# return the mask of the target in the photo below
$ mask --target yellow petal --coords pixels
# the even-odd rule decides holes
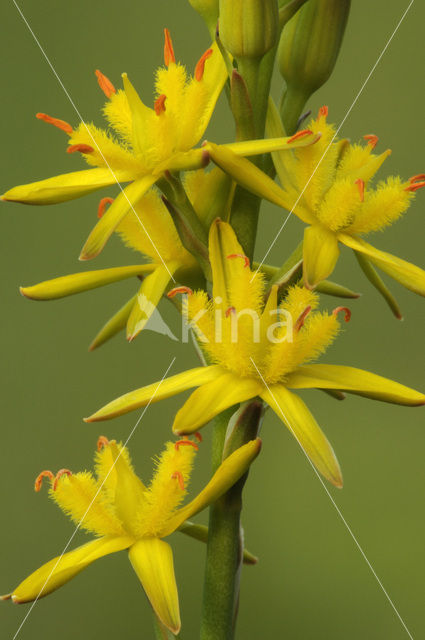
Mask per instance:
[[[267,402],[289,429],[311,461],[320,473],[336,487],[341,488],[343,484],[341,470],[332,447],[302,399],[292,393],[281,384],[276,384],[262,392],[261,396]]]
[[[222,374],[222,368],[216,364],[214,366],[194,368],[171,377],[128,393],[114,400],[89,417],[84,419],[87,422],[95,422],[110,419],[147,405],[149,403],[158,401],[175,395],[190,388],[203,384],[212,380]]]
[[[305,285],[309,288],[313,288],[323,280],[325,280],[333,271],[339,256],[338,240],[336,235],[321,225],[314,225],[306,229],[304,233],[303,256],[303,272]]]
[[[47,300],[56,299],[104,286],[111,283],[152,271],[156,266],[149,264],[112,268],[92,271],[73,274],[42,282],[36,285],[29,287],[21,287],[20,292],[26,297],[35,300]]]
[[[297,389],[313,388],[326,389],[335,389],[387,402],[410,406],[417,406],[425,404],[425,395],[413,389],[383,377],[357,368],[336,365],[314,364],[306,366],[302,366],[288,376],[287,387]]]
[[[201,386],[193,392],[177,413],[172,427],[174,432],[180,435],[193,433],[227,408],[255,397],[262,391],[262,383],[257,378],[239,378],[235,374],[228,372],[216,379]]]
[[[131,114],[133,133],[133,140],[136,150],[142,154],[146,146],[145,142],[146,136],[146,123],[151,117],[154,112],[144,104],[128,78],[126,73],[122,74],[124,88]]]
[[[279,151],[290,151],[296,148],[304,147],[312,145],[320,139],[320,134],[315,134],[311,134],[294,140],[293,137],[277,137],[237,142],[220,145],[220,149],[224,148],[231,151],[238,156],[250,156]],[[204,145],[208,150],[210,142]]]
[[[214,502],[229,489],[242,477],[261,450],[261,440],[258,438],[249,442],[238,449],[223,461],[211,479],[202,491],[189,503],[178,510],[173,518],[168,522],[166,530],[160,534],[165,537],[177,529],[186,520],[200,512],[210,504]]]
[[[11,189],[1,196],[1,200],[18,202],[36,205],[43,205],[59,203],[77,198],[107,186],[121,182],[127,182],[134,179],[134,174],[130,172],[120,170],[113,172],[108,168],[95,168],[86,170],[64,174],[33,183],[18,186]]]
[[[89,350],[92,351],[106,342],[119,332],[125,328],[130,314],[138,296],[135,295],[118,310],[106,323],[98,333],[90,345]]]
[[[29,602],[49,594],[70,580],[86,567],[99,558],[129,547],[134,541],[129,537],[104,537],[89,542],[59,557],[53,559],[42,566],[23,581],[9,596],[16,603]]]
[[[135,571],[156,614],[161,621],[172,633],[177,634],[181,626],[177,588],[174,571],[173,558],[171,547],[165,542],[156,538],[138,540],[129,550],[129,559]]]
[[[163,266],[157,267],[154,272],[147,276],[143,281],[141,286],[135,303],[128,319],[127,328],[127,339],[130,341],[136,337],[145,326],[154,311],[171,279],[171,275],[177,266],[169,264],[168,269]]]
[[[101,251],[109,238],[128,212],[143,196],[148,189],[153,185],[156,180],[152,175],[145,175],[145,176],[133,182],[124,189],[114,201],[103,216],[98,222],[90,234],[83,248],[80,256],[80,260],[87,260],[96,257]]]
[[[349,247],[367,256],[370,261],[390,276],[408,289],[420,295],[425,296],[425,271],[419,267],[390,254],[379,250],[359,238],[352,237],[347,234],[339,234],[340,241]]]

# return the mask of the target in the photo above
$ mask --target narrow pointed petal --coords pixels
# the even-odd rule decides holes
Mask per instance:
[[[321,135],[312,133],[301,138],[287,137],[278,137],[244,141],[231,143],[220,145],[220,148],[224,148],[231,151],[238,156],[250,156],[279,151],[289,151],[298,148],[312,145],[320,139]],[[204,146],[208,149],[210,142]]]
[[[254,378],[239,378],[234,374],[229,372],[222,375],[218,378],[201,386],[193,392],[185,403],[177,413],[172,427],[174,432],[179,435],[194,433],[221,412],[228,408],[257,396],[262,391],[262,385],[260,381]]]
[[[130,342],[140,333],[145,326],[154,311],[171,279],[170,268],[170,264],[168,271],[164,266],[160,266],[143,280],[135,303],[128,319],[127,328],[127,338]]]
[[[90,345],[89,350],[90,352],[101,346],[125,328],[129,317],[137,298],[137,294],[128,301],[109,319],[96,336]]]
[[[101,557],[127,548],[133,543],[133,539],[129,537],[104,537],[89,542],[59,557],[55,558],[43,565],[28,577],[10,594],[10,598],[16,603],[26,603],[45,596],[57,589],[70,580],[97,559]]]
[[[289,429],[318,471],[330,482],[340,489],[343,485],[341,469],[332,447],[302,399],[279,383],[263,391],[262,398],[267,402]]]
[[[346,234],[339,234],[339,239],[347,246],[365,255],[374,264],[391,277],[410,290],[422,296],[425,296],[425,271],[419,267],[390,254],[379,250],[359,238],[355,238]]]
[[[160,534],[165,537],[180,527],[184,521],[192,517],[214,502],[234,485],[248,470],[251,464],[258,455],[261,449],[261,440],[258,438],[251,441],[239,448],[223,461],[211,479],[202,491],[193,500],[183,507],[179,509],[167,524],[166,530]]]
[[[149,265],[138,265],[105,269],[73,274],[42,282],[33,286],[20,288],[21,294],[28,298],[35,300],[48,300],[57,299],[86,291],[103,286],[152,271],[155,265],[147,264]]]
[[[370,282],[384,298],[391,310],[397,319],[402,319],[402,313],[397,301],[391,292],[365,255],[357,251],[353,251],[356,257],[362,270]]]
[[[335,389],[391,403],[412,406],[419,406],[425,404],[425,394],[381,376],[356,368],[337,365],[314,364],[312,365],[302,366],[288,376],[287,387],[295,389],[315,388],[324,389]]]
[[[207,543],[208,539],[208,527],[204,525],[197,524],[187,520],[179,527],[178,531],[192,538],[202,542]],[[243,554],[243,563],[249,565],[254,565],[258,563],[258,558],[246,549],[244,549]]]
[[[161,621],[172,633],[177,634],[181,626],[177,587],[175,578],[172,551],[169,544],[156,538],[138,540],[129,550],[129,559],[156,614]]]
[[[80,256],[80,260],[87,260],[96,257],[102,250],[109,238],[126,215],[137,203],[154,183],[157,180],[151,175],[145,175],[145,176],[128,185],[119,195],[110,206],[105,214],[99,220],[89,236],[83,248]]]
[[[127,413],[131,411],[145,406],[150,402],[155,402],[175,395],[190,388],[209,382],[222,374],[223,370],[219,365],[215,365],[207,367],[199,367],[183,372],[171,377],[128,393],[114,400],[89,417],[84,419],[87,422],[95,422],[110,419]]]
[[[313,288],[322,281],[326,279],[333,271],[340,253],[339,249],[337,236],[322,226],[314,225],[307,228],[304,233],[303,254],[303,270],[305,286],[309,288]]]
[[[127,171],[120,170],[113,172],[108,168],[94,168],[60,175],[40,181],[15,187],[11,189],[1,196],[1,200],[36,205],[46,205],[59,203],[78,198],[102,188],[113,184],[134,180],[134,175]]]
[[[355,299],[359,298],[361,294],[357,293],[346,287],[337,283],[327,280],[322,280],[316,287],[317,292],[335,297],[338,297],[350,299]]]
[[[139,153],[144,151],[145,149],[146,124],[152,116],[152,110],[147,107],[142,101],[129,79],[126,73],[122,74],[124,88],[125,92],[131,112],[131,117],[133,129],[133,138],[136,149]]]

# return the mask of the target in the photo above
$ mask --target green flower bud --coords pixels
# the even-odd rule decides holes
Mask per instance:
[[[224,46],[236,59],[247,58],[261,58],[274,47],[277,42],[279,27],[278,0],[220,0],[220,38]]]
[[[194,9],[199,13],[204,20],[211,34],[213,39],[215,33],[218,20],[219,12],[219,0],[189,0],[189,2]]]
[[[285,26],[282,32],[278,53],[278,60],[280,71],[287,84],[287,93],[283,107],[283,115],[284,124],[290,134],[295,127],[299,116],[308,98],[328,80],[332,72],[336,62],[347,22],[351,0],[309,0]]]

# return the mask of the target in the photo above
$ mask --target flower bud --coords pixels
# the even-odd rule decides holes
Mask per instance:
[[[278,0],[220,0],[220,38],[225,48],[236,58],[262,58],[277,42],[279,27]]]
[[[189,2],[193,8],[197,11],[204,20],[206,24],[212,35],[215,33],[218,20],[219,12],[219,0],[189,0]]]

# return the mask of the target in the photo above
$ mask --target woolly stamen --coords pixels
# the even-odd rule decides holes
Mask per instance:
[[[208,49],[201,57],[196,65],[194,77],[198,82],[202,80],[204,73],[206,60],[211,57],[213,53],[213,49]]]
[[[49,470],[43,470],[37,477],[34,484],[34,490],[38,493],[41,489],[43,481],[43,478],[47,477],[51,480],[55,479],[54,478],[54,474]]]
[[[97,443],[97,451],[100,451],[105,447],[109,445],[109,441],[107,437],[103,436],[99,436]]]
[[[365,139],[370,147],[373,149],[375,148],[379,140],[378,136],[377,136],[373,134],[368,134],[363,136],[363,139]]]
[[[164,39],[165,37],[164,46],[164,62],[167,67],[172,63],[176,63],[174,52],[173,45],[169,30],[166,28],[164,28]]]
[[[348,307],[339,306],[332,311],[333,315],[337,316],[339,312],[344,312],[344,318],[345,322],[349,322],[351,318],[351,311]]]
[[[100,70],[96,70],[95,73],[99,86],[104,93],[107,98],[109,98],[116,93],[116,89],[112,83]]]
[[[70,124],[65,121],[48,115],[44,113],[36,113],[36,118],[54,126],[64,131],[68,134],[72,134],[74,128]]]
[[[173,479],[177,479],[181,490],[184,491],[185,488],[183,476],[181,472],[180,471],[176,471],[172,474],[171,478]]]
[[[71,154],[76,152],[80,152],[84,154],[86,154],[94,152],[94,148],[89,145],[85,144],[76,144],[69,146],[67,149],[67,153]]]
[[[55,477],[53,487],[53,491],[56,491],[58,484],[58,482],[63,475],[72,476],[72,472],[70,470],[66,469],[62,469],[60,470],[59,470]]]
[[[106,208],[107,205],[113,203],[114,199],[110,197],[105,197],[100,200],[98,207],[97,218],[102,218],[105,212]]]
[[[234,253],[235,254],[230,254],[225,257],[228,259],[240,258],[244,260],[244,268],[246,268],[250,266],[250,262],[249,258],[245,255],[244,254]]]
[[[310,129],[305,129],[298,132],[291,137],[287,140],[287,144],[289,144],[303,137],[310,135],[314,134],[313,133]]]
[[[169,298],[173,298],[174,297],[178,294],[183,294],[192,295],[193,293],[192,289],[188,287],[184,286],[179,286],[172,289],[167,293],[167,297]]]

